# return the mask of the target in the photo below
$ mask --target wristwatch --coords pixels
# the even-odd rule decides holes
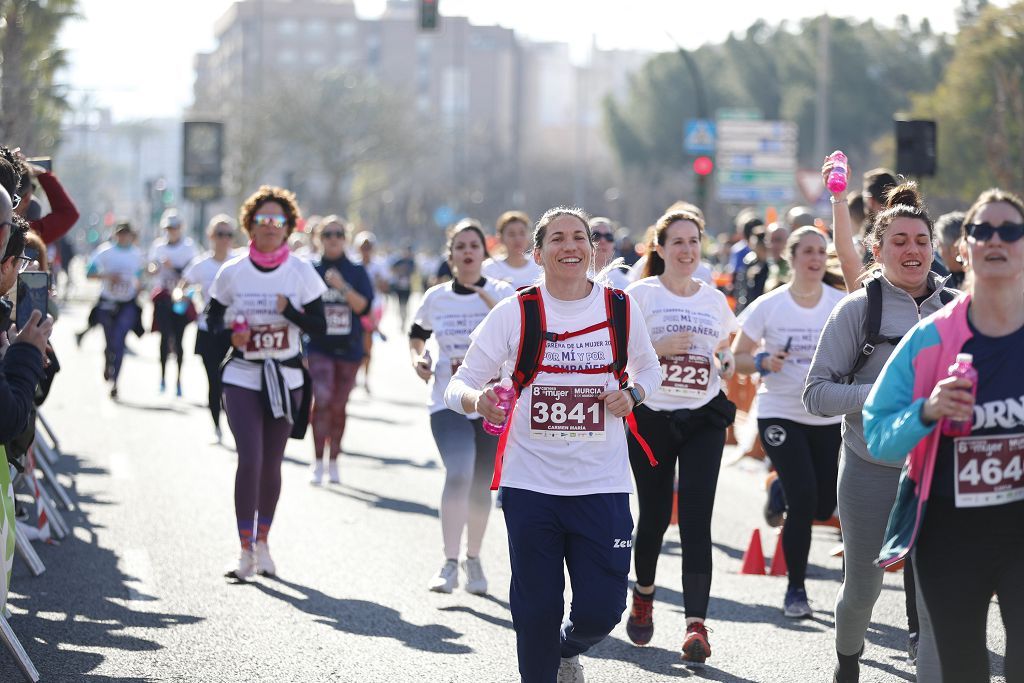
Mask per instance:
[[[644,400],[644,398],[638,388],[634,385],[630,385],[625,389],[634,402],[634,408],[642,404]]]

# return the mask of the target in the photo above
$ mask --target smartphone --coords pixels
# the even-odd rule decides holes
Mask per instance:
[[[39,310],[41,314],[40,322],[46,317],[48,309],[49,287],[49,273],[42,271],[26,271],[18,274],[17,285],[17,300],[16,323],[18,330],[23,329],[27,324],[33,310]]]
[[[52,172],[52,157],[39,157],[27,158],[26,161],[30,163],[38,166],[43,168],[46,172]]]
[[[787,340],[785,347],[783,349],[784,354],[789,352],[793,341],[793,337],[790,336]]]

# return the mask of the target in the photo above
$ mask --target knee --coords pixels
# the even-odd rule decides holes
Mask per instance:
[[[620,596],[594,596],[584,601],[573,600],[572,619],[575,628],[589,633],[600,634],[610,633],[621,620],[622,615],[626,608],[625,593]]]
[[[464,492],[468,493],[472,483],[472,472],[465,468],[451,468],[446,471],[445,487],[446,491]]]

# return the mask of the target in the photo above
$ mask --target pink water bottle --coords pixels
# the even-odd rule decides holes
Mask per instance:
[[[836,150],[827,158],[834,163],[827,178],[826,185],[830,192],[835,193],[839,193],[846,190],[848,182],[848,160],[846,155],[841,151]]]
[[[245,333],[249,328],[247,321],[244,315],[239,314],[235,318],[231,326],[232,333],[239,334]]]
[[[972,383],[971,392],[976,398],[978,381],[978,374],[973,365],[973,354],[961,353],[956,356],[956,362],[948,368],[948,376],[966,378]],[[948,418],[944,418],[942,424],[942,435],[950,437],[956,437],[969,436],[972,430],[972,421],[953,421]]]
[[[505,411],[506,419],[500,424],[494,424],[485,419],[483,423],[483,427],[486,432],[492,435],[499,435],[506,429],[508,415],[515,400],[515,393],[512,382],[509,378],[504,378],[498,384],[493,387],[493,389],[498,398],[498,407]]]

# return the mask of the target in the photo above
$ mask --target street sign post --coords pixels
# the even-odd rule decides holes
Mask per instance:
[[[795,123],[784,121],[768,121],[743,118],[727,118],[718,120],[717,131],[716,178],[717,198],[724,203],[762,205],[788,203],[795,199],[795,175],[797,168],[797,127]]]
[[[716,145],[716,126],[714,121],[707,119],[691,119],[686,121],[684,128],[684,151],[689,154],[697,155],[714,154]]]

